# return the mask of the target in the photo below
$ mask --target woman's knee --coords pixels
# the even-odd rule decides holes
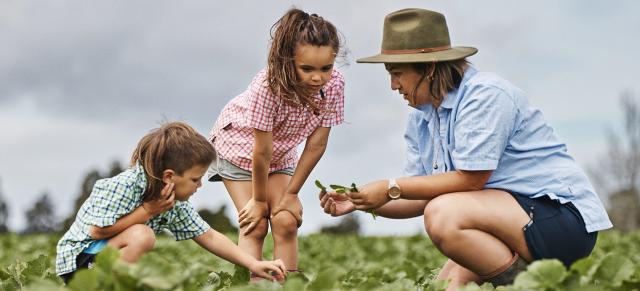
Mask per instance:
[[[296,236],[298,227],[297,225],[297,221],[291,213],[287,211],[281,211],[274,216],[271,221],[272,230],[274,236],[282,236],[286,237],[291,236]]]
[[[449,237],[453,235],[458,228],[458,216],[455,198],[447,197],[447,195],[443,195],[430,200],[424,209],[424,220],[425,228],[432,242],[437,246],[439,245]]]

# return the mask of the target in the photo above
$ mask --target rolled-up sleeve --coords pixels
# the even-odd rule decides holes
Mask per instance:
[[[244,120],[249,127],[263,131],[269,132],[273,131],[274,121],[279,105],[281,102],[280,98],[272,93],[266,83],[266,73],[263,71],[254,78],[247,93],[247,109],[245,113],[245,120]]]
[[[457,169],[464,170],[495,170],[504,152],[510,137],[513,133],[518,112],[515,104],[511,97],[502,90],[493,86],[477,85],[469,89],[456,117],[454,132],[456,144],[452,154],[453,161]]]
[[[91,210],[86,213],[87,219],[91,225],[102,227],[113,225],[121,217],[132,211],[132,205],[135,205],[135,201],[132,201],[135,195],[131,195],[138,189],[131,189],[136,186],[134,182],[130,180],[117,180],[114,182],[108,182],[106,180],[100,180],[95,184],[90,197],[91,201]]]

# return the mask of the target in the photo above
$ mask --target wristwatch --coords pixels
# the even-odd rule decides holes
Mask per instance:
[[[402,193],[402,191],[401,189],[394,178],[392,178],[388,180],[388,191],[387,193],[389,197],[391,200],[395,200],[399,199]]]

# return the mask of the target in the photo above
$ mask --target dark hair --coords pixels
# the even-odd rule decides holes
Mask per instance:
[[[455,89],[459,86],[463,76],[465,68],[470,64],[466,59],[460,59],[460,60],[426,63],[413,63],[412,65],[414,70],[419,73],[422,73],[420,80],[417,84],[412,93],[414,95],[419,85],[425,80],[429,80],[430,82],[428,90],[431,98],[431,102],[435,107],[439,107],[447,93]]]
[[[187,170],[197,165],[208,165],[215,159],[216,155],[212,145],[201,135],[186,123],[180,122],[169,122],[158,128],[154,129],[144,136],[139,142],[131,157],[131,167],[139,163],[143,168],[147,181],[147,185],[142,200],[147,201],[155,199],[159,194],[164,185],[162,178],[164,170],[171,169],[181,176]]]
[[[268,85],[271,92],[290,104],[302,106],[309,105],[314,111],[319,110],[318,105],[313,101],[310,90],[299,81],[296,73],[294,61],[295,51],[298,44],[307,44],[317,46],[330,46],[337,55],[340,51],[341,43],[337,30],[334,25],[315,14],[309,14],[299,9],[291,8],[271,27],[271,46],[268,57],[267,76]]]

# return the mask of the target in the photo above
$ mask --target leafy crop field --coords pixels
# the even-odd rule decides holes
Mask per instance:
[[[234,266],[204,251],[191,241],[176,242],[167,237],[159,238],[153,251],[134,265],[125,265],[116,260],[117,252],[110,249],[101,253],[94,269],[80,272],[68,286],[64,286],[54,273],[55,246],[58,236],[25,236],[10,235],[0,236],[0,290],[229,290],[443,290],[447,283],[433,280],[445,259],[425,236],[386,237],[333,236],[324,234],[315,234],[300,238],[300,268],[305,272],[289,276],[284,284],[263,281],[257,284],[247,284],[249,271]],[[519,275],[514,285],[501,288],[497,290],[640,290],[640,232],[623,235],[617,232],[600,233],[596,248],[592,256],[577,262],[567,271],[558,260],[540,261],[530,265],[528,271]],[[479,285],[470,284],[462,290],[494,290],[489,284]],[[273,246],[266,244],[265,255],[270,256]]]

